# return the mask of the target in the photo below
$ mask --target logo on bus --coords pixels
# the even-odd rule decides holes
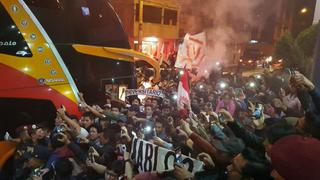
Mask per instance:
[[[15,41],[0,41],[0,46],[16,46],[17,44],[17,42]]]
[[[38,78],[38,83],[41,85],[45,85],[47,83],[54,83],[65,82],[65,79],[63,78],[56,78],[48,79],[40,78],[39,80]]]

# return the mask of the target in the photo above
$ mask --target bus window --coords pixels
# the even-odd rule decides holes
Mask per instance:
[[[101,46],[106,46],[124,48],[130,48],[127,38],[127,36],[122,27],[121,21],[115,13],[110,3],[106,0],[61,0],[57,1],[51,0],[25,0],[25,2],[39,21],[55,44],[81,44]]]
[[[32,54],[28,45],[14,22],[4,8],[2,4],[0,4],[0,53],[22,57],[32,57]]]
[[[86,95],[86,99],[88,103],[103,100],[105,83],[124,84],[131,88],[134,87],[134,63],[128,62],[80,53],[73,48],[74,44],[86,45],[104,47],[116,47],[129,49],[130,47],[125,31],[123,30],[121,22],[108,0],[24,0],[28,7],[40,23],[53,43],[58,52],[71,75],[78,89]],[[109,83],[110,78],[115,80]]]

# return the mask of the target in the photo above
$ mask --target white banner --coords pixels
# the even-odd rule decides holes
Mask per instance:
[[[183,43],[179,46],[176,63],[175,62],[175,67],[180,68],[185,68],[190,69],[195,68],[199,68],[200,64],[203,62],[206,57],[206,34],[207,33],[203,32],[201,33],[193,35],[187,34],[186,33]]]
[[[126,97],[131,96],[142,95],[153,96],[163,98],[165,97],[164,93],[160,90],[146,89],[126,89]]]
[[[134,137],[132,144],[131,153],[131,159],[134,161],[138,168],[139,172],[148,172],[152,171],[160,172],[169,171],[174,169],[174,165],[177,159],[175,152],[169,150],[155,145],[143,140]],[[182,155],[180,160],[182,165],[188,169],[189,172],[195,173],[201,171],[203,168],[203,162],[199,161],[187,156]]]

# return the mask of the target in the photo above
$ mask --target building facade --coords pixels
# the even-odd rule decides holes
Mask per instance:
[[[167,61],[170,55],[176,52],[176,43],[179,36],[179,7],[177,3],[173,0],[111,0],[111,2],[119,16],[122,21],[124,28],[128,34],[130,42],[132,48],[136,50],[140,50],[144,53],[149,55],[161,61]],[[141,2],[143,5],[139,6]]]

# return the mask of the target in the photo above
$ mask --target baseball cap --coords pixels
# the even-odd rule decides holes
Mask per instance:
[[[308,180],[315,179],[319,179],[320,175],[319,166],[320,168],[320,141],[314,138],[297,135],[290,135],[292,136],[287,136],[277,141],[272,147],[269,153],[273,167],[284,179],[297,180],[303,179]]]

